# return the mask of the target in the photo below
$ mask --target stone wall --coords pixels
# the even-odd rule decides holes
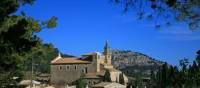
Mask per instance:
[[[88,78],[90,79],[85,78],[84,80],[87,84],[88,85],[90,86],[101,82],[103,80],[100,78]]]
[[[100,70],[100,64],[98,54],[95,54],[91,56],[92,62],[91,64],[88,64],[88,72],[99,72]]]
[[[79,79],[82,74],[88,71],[85,70],[89,67],[86,67],[89,65],[85,64],[66,64],[64,65],[51,65],[51,79],[50,79],[52,84],[59,84],[64,85],[64,83],[71,83]]]

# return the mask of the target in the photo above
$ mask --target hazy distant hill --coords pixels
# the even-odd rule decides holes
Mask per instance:
[[[137,73],[145,75],[149,75],[151,70],[155,70],[154,71],[158,69],[158,67],[162,65],[164,63],[162,62],[157,60],[151,57],[141,53],[137,52],[130,51],[126,50],[112,50],[112,64],[113,64],[115,68],[122,70],[122,71],[130,76],[137,74]]]

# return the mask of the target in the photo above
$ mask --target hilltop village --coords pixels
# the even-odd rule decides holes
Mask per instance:
[[[114,68],[111,62],[111,55],[109,46],[107,42],[106,42],[103,53],[97,52],[93,52],[86,54],[82,55],[82,57],[78,58],[64,58],[59,55],[55,59],[51,61],[51,77],[50,81],[51,85],[61,86],[70,85],[71,85],[81,78],[85,81],[88,86],[88,87],[99,88],[105,88],[102,86],[110,85],[115,86],[120,86],[120,88],[126,88],[126,83],[128,83],[128,78],[120,71]],[[110,74],[111,82],[103,82],[104,79],[103,78],[106,72],[106,70],[109,71]],[[116,83],[119,82],[120,75],[121,75],[123,74],[124,81],[124,85]],[[111,88],[110,86],[109,88]],[[100,87],[101,86],[103,87]]]
[[[149,79],[150,81],[151,70],[152,70],[156,71],[158,68],[162,63],[142,54],[134,52],[120,50],[122,51],[116,50],[114,51],[110,49],[108,42],[106,42],[104,46],[104,48],[102,52],[90,52],[79,57],[69,56],[64,56],[60,54],[56,55],[53,59],[49,61],[49,68],[50,72],[48,73],[36,73],[36,78],[34,78],[32,74],[30,75],[29,73],[28,78],[23,78],[25,79],[20,82],[20,85],[24,85],[28,88],[31,86],[38,88],[84,88],[79,86],[79,84],[87,88],[130,88],[130,86],[132,82],[136,82],[141,79],[142,85],[142,86],[146,87],[147,85],[151,85]],[[139,74],[139,79],[138,77]]]

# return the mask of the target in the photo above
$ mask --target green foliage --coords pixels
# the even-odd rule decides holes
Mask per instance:
[[[26,16],[24,12],[22,15],[13,15],[18,9],[21,6],[27,4],[33,4],[34,0],[0,0],[0,61],[1,59],[0,66],[0,87],[11,88],[17,88],[17,83],[21,80],[23,75],[22,71],[24,70],[24,62],[29,62],[27,61],[31,59],[36,56],[35,52],[33,55],[33,51],[38,51],[41,49],[47,50],[50,49],[49,52],[46,52],[43,54],[53,52],[54,49],[50,48],[46,48],[50,46],[46,45],[43,45],[43,44],[39,37],[36,36],[35,33],[40,32],[42,28],[51,28],[56,26],[56,20],[58,20],[54,17],[48,21],[47,22],[49,23],[43,24],[42,25],[42,21],[36,20],[34,18]],[[48,56],[50,55],[45,55],[37,54],[37,58],[39,59],[39,57],[44,56]],[[43,63],[42,59],[40,63]]]
[[[199,65],[200,65],[200,50],[198,50],[197,53],[196,60]]]
[[[33,62],[34,66],[34,71],[38,73],[50,73],[50,66],[51,60],[52,60],[58,55],[59,51],[55,48],[54,47],[52,44],[44,44],[40,43],[36,46],[38,47],[33,47],[29,54],[29,56],[30,58],[25,59],[24,62],[24,70],[27,71],[31,71],[31,65],[29,65]],[[33,58],[33,60],[32,62],[31,58]]]
[[[138,15],[138,19],[143,19],[145,18],[150,19],[154,18],[154,21],[159,24],[155,24],[155,27],[160,28],[160,26],[164,24],[169,25],[174,22],[175,19],[178,22],[184,22],[188,23],[188,28],[194,30],[194,29],[198,29],[200,28],[199,24],[200,26],[200,11],[199,13],[200,7],[200,1],[198,0],[110,0],[118,4],[123,4],[119,6],[123,6],[125,12],[130,11],[134,11]]]
[[[111,80],[110,73],[108,69],[107,68],[103,77],[103,81],[106,82],[111,82]]]
[[[143,85],[142,78],[140,77],[143,77],[139,74],[135,76],[135,80],[132,81],[130,85],[134,88],[143,88],[143,87],[142,83]]]
[[[84,77],[83,73],[78,81],[77,80],[76,88],[85,88],[86,87],[86,83],[83,78]]]
[[[53,16],[47,23],[47,28],[52,28],[56,27],[56,26],[57,22],[56,24],[57,18],[58,17]]]
[[[150,86],[149,84],[150,88],[155,88],[156,86],[156,80],[157,82],[156,77],[156,73],[155,75],[154,71],[151,70],[150,80],[151,78],[150,82]]]
[[[79,79],[78,82],[77,86],[75,87],[80,88],[85,88],[86,84],[84,80],[83,79]]]
[[[200,54],[198,53],[199,51],[197,53],[197,57],[195,61],[194,60],[192,65],[189,65],[188,63],[188,59],[183,58],[185,59],[180,60],[180,68],[178,69],[179,68],[175,66],[171,66],[166,63],[164,64],[163,65],[159,70],[156,75],[156,77],[153,76],[155,75],[152,75],[151,80],[152,83],[154,83],[153,88],[198,88],[200,85],[200,64],[197,64],[199,57]]]

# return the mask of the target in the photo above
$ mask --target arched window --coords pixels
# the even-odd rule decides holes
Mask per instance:
[[[77,65],[75,65],[75,71],[77,69]]]
[[[59,69],[60,70],[62,70],[62,66],[60,64]]]
[[[70,66],[68,65],[66,65],[66,70],[69,70],[70,68]]]

